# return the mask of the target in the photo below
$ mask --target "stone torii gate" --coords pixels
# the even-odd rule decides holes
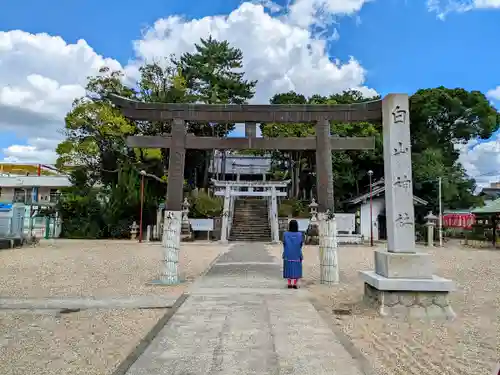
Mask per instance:
[[[347,105],[221,105],[144,103],[113,95],[110,100],[120,109],[124,116],[132,120],[155,121],[172,121],[171,134],[162,136],[130,136],[127,141],[128,147],[145,148],[170,148],[166,210],[164,229],[164,244],[166,248],[164,273],[161,277],[162,282],[170,284],[179,282],[177,264],[180,244],[181,216],[183,196],[184,166],[186,149],[222,149],[245,150],[249,149],[266,150],[316,150],[316,162],[318,209],[319,213],[333,212],[334,204],[332,165],[332,150],[361,150],[374,149],[375,142],[373,137],[331,137],[330,132],[330,121],[353,122],[380,120],[381,101]],[[305,122],[315,122],[316,136],[303,138],[264,138],[256,137],[256,124],[268,122],[290,123]],[[239,138],[200,137],[186,133],[186,121],[245,123],[245,137]],[[321,252],[326,258],[324,283],[335,283],[338,279],[338,273],[336,269],[335,233],[323,233],[329,240],[323,241],[326,248],[332,249]],[[334,231],[331,225],[323,225],[324,231]]]

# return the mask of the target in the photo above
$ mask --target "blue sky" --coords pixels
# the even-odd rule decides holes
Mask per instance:
[[[500,8],[495,8],[496,0],[490,0],[491,7],[484,9],[474,9],[474,0],[457,1],[464,6],[458,11],[446,12],[448,0],[441,1],[439,11],[431,11],[426,1],[406,0],[321,0],[330,7],[330,21],[322,36],[315,34],[315,40],[325,40],[326,46],[324,54],[332,59],[339,59],[341,64],[347,64],[352,56],[361,68],[344,71],[343,76],[337,79],[334,73],[321,89],[324,93],[337,90],[347,81],[374,90],[383,95],[390,92],[413,92],[418,89],[437,86],[460,87],[490,92],[500,85],[500,49],[497,42],[500,29]],[[46,33],[52,36],[59,36],[68,45],[74,45],[80,39],[85,40],[94,55],[116,60],[122,67],[133,65],[133,61],[148,57],[134,49],[133,41],[151,41],[148,31],[161,29],[155,22],[178,14],[185,18],[177,24],[194,26],[192,21],[208,16],[236,14],[236,10],[242,9],[242,2],[227,0],[173,2],[162,0],[144,0],[140,2],[106,2],[94,0],[79,2],[45,2],[27,0],[20,2],[3,2],[0,14],[0,30],[11,34],[14,29],[30,34]],[[54,139],[54,124],[42,133],[42,125],[27,124],[3,126],[0,116],[0,157],[16,157],[21,160],[39,157],[39,142],[33,138]],[[53,72],[44,73],[49,68],[38,66],[36,54],[26,54],[20,74],[35,74],[47,77],[61,84],[71,84],[67,76],[58,81]],[[320,15],[315,14],[317,20],[308,22],[297,12],[282,23],[303,31],[317,30]],[[0,70],[5,68],[5,61],[14,61],[16,53],[22,55],[25,44],[20,42],[3,54],[0,37]],[[285,80],[292,81],[299,92],[301,88],[308,89],[308,72],[301,74],[295,72],[295,79],[288,74],[276,84],[279,89]],[[22,87],[13,77],[3,78],[0,72],[0,87]],[[263,16],[261,22],[253,16],[247,26],[251,28],[270,27]],[[157,38],[166,45],[163,49],[176,52],[175,48],[166,46],[173,41],[174,36],[162,35]],[[77,61],[75,66],[95,57],[85,56],[88,51],[75,56],[71,62]],[[273,19],[281,19],[293,11],[288,8],[272,14]],[[193,31],[188,34],[178,28],[175,33],[180,39],[193,37]],[[275,88],[262,86],[263,93],[272,93]],[[291,4],[305,4],[310,0],[293,0]],[[28,57],[33,59],[32,66],[24,66]],[[21,106],[23,110],[32,110],[31,105]],[[40,50],[45,54],[52,50],[48,47]],[[250,53],[258,54],[259,44]],[[332,38],[334,28],[339,39]],[[440,12],[446,13],[444,19],[438,16]],[[81,76],[77,81],[81,85],[83,81]],[[37,131],[28,130],[37,125]],[[265,62],[257,60],[265,68]],[[27,151],[25,157],[18,155]],[[53,60],[61,58],[60,53]],[[261,68],[253,66],[256,72]],[[67,65],[61,64],[62,71]],[[90,72],[85,66],[84,73]],[[270,46],[262,46],[263,51]],[[296,82],[299,78],[306,82]],[[50,56],[45,59],[50,62]]]
[[[429,12],[424,1],[380,0],[366,4],[356,16],[339,18],[337,26],[340,36],[338,41],[330,43],[330,54],[344,61],[354,55],[368,71],[366,83],[382,94],[390,92],[413,92],[418,88],[442,85],[452,87],[458,86],[486,92],[500,83],[499,73],[500,49],[496,47],[500,28],[500,10],[484,10],[449,14],[444,21],[439,20],[435,13]],[[18,29],[33,33],[45,33],[62,36],[69,44],[83,38],[100,54],[112,57],[124,64],[133,57],[132,41],[141,38],[141,31],[159,18],[174,15],[182,15],[189,19],[229,13],[240,5],[240,1],[226,0],[172,2],[161,0],[145,0],[138,2],[121,3],[87,0],[83,2],[42,2],[34,0],[3,3],[0,15],[0,29],[5,31]]]

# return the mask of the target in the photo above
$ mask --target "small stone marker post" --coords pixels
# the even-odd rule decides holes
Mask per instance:
[[[431,210],[426,217],[423,219],[427,220],[425,225],[427,229],[427,246],[430,247],[434,247],[434,232],[436,225],[436,224],[438,217],[434,215],[433,214]]]
[[[148,242],[150,242],[151,238],[151,225],[148,225],[147,228],[146,233],[146,237],[145,241]]]
[[[156,224],[154,227],[155,229],[153,230],[154,234],[153,235],[155,240],[160,240],[162,232],[160,231],[162,230],[161,228],[163,216],[163,209],[160,205],[157,210],[156,220]]]
[[[228,227],[229,223],[230,207],[230,187],[226,185],[224,195],[224,203],[222,215],[222,221],[221,236],[220,243],[225,244],[228,242]]]
[[[191,228],[188,216],[189,216],[190,203],[189,202],[187,198],[184,198],[184,200],[182,206],[182,217],[181,232],[182,240],[188,239],[191,238]]]

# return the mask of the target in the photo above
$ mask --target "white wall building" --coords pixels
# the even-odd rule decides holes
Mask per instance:
[[[61,189],[72,185],[68,177],[64,175],[47,176],[27,175],[28,176],[16,175],[0,174],[0,203],[6,203],[6,208],[13,203],[25,203],[24,230],[25,234],[33,234],[39,237],[45,237],[47,228],[51,236],[59,237],[61,229],[61,223],[57,216],[48,220],[44,217],[36,215],[44,207],[55,205],[59,198]]]
[[[68,177],[63,175],[57,176],[30,176],[8,175],[0,175],[0,202],[10,203],[15,202],[20,202],[28,204],[35,203],[45,204],[56,203],[58,198],[60,189],[71,186],[71,183]]]
[[[385,204],[385,187],[382,180],[372,185],[372,220],[371,225],[373,229],[373,237],[374,241],[382,240],[386,239]],[[358,230],[365,240],[369,240],[371,235],[370,228],[370,194],[369,192],[351,199],[346,203],[350,204],[357,213],[359,229]],[[418,197],[413,196],[414,205],[427,205],[428,202]]]

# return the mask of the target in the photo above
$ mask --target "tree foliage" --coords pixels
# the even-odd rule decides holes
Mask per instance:
[[[331,127],[331,134],[338,137],[355,136],[375,136],[377,141],[377,147],[375,151],[345,151],[333,153],[333,172],[335,184],[336,202],[338,203],[346,199],[351,195],[359,193],[360,187],[358,183],[368,171],[370,162],[380,161],[382,157],[382,147],[380,131],[380,125],[364,123],[344,124],[332,122]],[[310,199],[310,191],[315,190],[316,184],[314,173],[315,167],[315,151],[311,150],[288,152],[278,151],[272,152],[275,168],[279,170],[286,170],[285,177],[292,179],[291,195],[296,198]],[[308,98],[303,95],[291,92],[276,95],[270,100],[270,104],[347,104],[358,103],[378,99],[378,97],[365,98],[359,91],[352,90],[328,96],[314,95]],[[315,135],[315,128],[313,123],[268,123],[261,125],[262,134],[267,137],[306,137]]]
[[[102,219],[94,222],[102,229],[98,234],[95,230],[86,230],[91,237],[107,236],[120,237],[131,223],[138,220],[139,209],[137,205],[138,183],[138,171],[142,170],[159,177],[168,184],[168,172],[169,152],[164,149],[129,149],[126,145],[126,137],[132,135],[161,135],[170,133],[171,122],[128,121],[109,101],[110,93],[147,102],[182,103],[244,103],[253,97],[256,82],[243,79],[241,51],[224,42],[210,38],[200,40],[194,53],[186,53],[181,56],[148,63],[139,68],[139,81],[132,87],[126,86],[123,72],[102,68],[97,76],[89,77],[85,96],[76,100],[66,117],[64,133],[65,139],[57,148],[58,157],[57,166],[62,169],[83,166],[85,171],[82,175],[89,186],[86,191],[93,206],[98,195],[104,198],[106,214],[101,212],[107,227],[103,229]],[[187,150],[184,174],[189,187],[208,186],[208,171],[212,153],[198,150]],[[234,124],[212,124],[204,122],[191,122],[187,124],[188,132],[200,136],[225,136],[234,129]],[[76,200],[76,191],[68,191],[63,215],[89,219],[94,217],[81,206],[90,202]],[[148,195],[153,203],[164,200],[167,185],[151,180]],[[99,195],[92,190],[97,183],[101,185]],[[76,227],[65,233],[76,233]]]
[[[254,96],[256,81],[249,81],[244,79],[244,74],[241,70],[243,67],[243,55],[241,50],[233,47],[226,41],[217,41],[210,36],[208,39],[201,39],[199,44],[195,44],[196,53],[184,53],[177,62],[174,58],[175,63],[180,69],[187,82],[187,86],[200,102],[210,104],[222,103],[233,104],[244,104]]]
[[[177,61],[174,57],[173,61],[185,79],[187,88],[196,101],[207,104],[244,104],[254,96],[256,81],[249,81],[244,79],[243,64],[243,56],[241,50],[233,47],[226,41],[218,41],[210,37],[206,39],[201,39],[199,44],[195,44],[195,53],[184,53]],[[220,123],[192,122],[189,129],[193,134],[203,136],[213,136],[226,137],[234,128],[234,123]],[[191,181],[196,180],[197,184],[201,184],[204,188],[208,187],[208,172],[214,151],[194,151],[190,153],[196,156],[197,161],[203,158],[203,164],[197,169],[195,174],[190,176]]]
[[[480,92],[440,87],[432,89],[418,90],[410,99],[411,130],[414,194],[431,203],[424,209],[437,211],[438,178],[442,179],[443,203],[446,208],[467,208],[479,203],[479,198],[474,195],[475,181],[467,176],[463,167],[458,161],[459,152],[456,146],[475,138],[487,138],[498,129],[500,118],[497,111]],[[376,143],[375,150],[333,152],[333,173],[334,177],[335,199],[337,207],[350,198],[365,192],[369,185],[368,171],[372,169],[374,181],[384,177],[382,128],[380,123],[352,123],[346,124],[332,122],[331,133],[335,136],[374,136]],[[282,178],[292,178],[293,184],[299,188],[292,189],[294,196],[299,197],[303,189],[314,189],[315,182],[310,173],[314,169],[315,161],[313,152],[303,151],[288,153],[276,151],[272,154],[277,170],[287,170]],[[359,92],[350,90],[327,97],[315,95],[309,98],[294,92],[278,94],[271,99],[271,104],[346,104],[357,103],[379,99],[378,97],[366,98]],[[314,126],[310,124],[281,124],[272,123],[260,125],[263,135],[269,137],[302,137],[314,135]],[[298,171],[294,172],[290,165],[294,165]]]
[[[223,201],[221,197],[213,196],[213,197],[202,191],[201,190],[195,198],[191,200],[190,216],[194,218],[209,218],[218,217],[222,214],[223,206]]]

